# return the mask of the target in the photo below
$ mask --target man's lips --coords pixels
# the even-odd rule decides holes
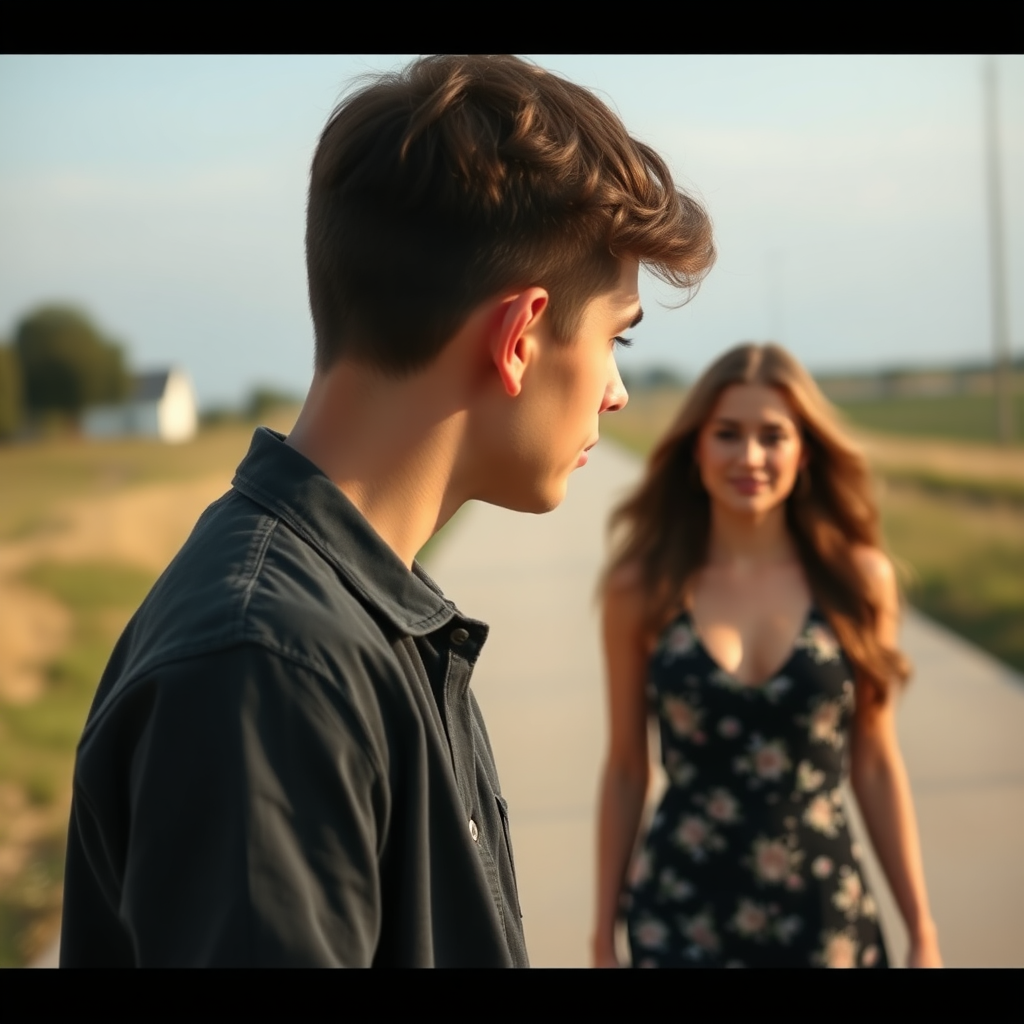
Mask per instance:
[[[584,448],[580,456],[577,464],[577,468],[586,464],[588,460],[590,452],[598,442],[595,440]]]

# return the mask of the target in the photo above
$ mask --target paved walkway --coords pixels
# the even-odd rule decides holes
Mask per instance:
[[[592,925],[596,794],[605,738],[605,695],[593,588],[602,558],[606,515],[618,496],[635,481],[641,468],[634,458],[609,444],[600,445],[570,482],[569,496],[557,511],[535,518],[475,503],[464,510],[430,561],[430,572],[465,613],[488,621],[493,629],[474,677],[474,687],[486,717],[510,808],[521,900],[531,960],[537,966],[581,966],[588,963],[588,936]],[[910,614],[902,640],[918,671],[900,709],[899,729],[919,815],[928,884],[947,964],[958,966],[1024,966],[1024,733],[1024,678],[917,614]],[[893,961],[903,962],[907,942],[898,914],[873,862],[868,865]]]

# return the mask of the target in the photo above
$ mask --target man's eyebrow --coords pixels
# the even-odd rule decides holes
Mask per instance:
[[[639,308],[633,319],[626,323],[622,330],[626,330],[634,328],[642,321],[644,314],[642,308]]]

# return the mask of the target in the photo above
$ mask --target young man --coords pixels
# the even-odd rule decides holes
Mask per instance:
[[[316,337],[316,372],[306,403],[289,438],[259,429],[227,495],[211,507],[128,626],[103,677],[78,750],[66,876],[61,965],[526,965],[507,818],[483,722],[468,685],[488,629],[456,609],[413,561],[418,549],[470,498],[537,513],[555,507],[598,436],[598,416],[627,401],[614,361],[614,344],[640,317],[636,272],[642,263],[680,287],[696,284],[713,260],[710,226],[700,206],[674,188],[666,166],[587,91],[511,57],[435,57],[376,80],[341,103],[325,128],[312,164],[307,230],[309,290]]]

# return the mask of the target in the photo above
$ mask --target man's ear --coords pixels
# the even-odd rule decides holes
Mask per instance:
[[[512,398],[519,394],[525,369],[532,357],[535,341],[533,333],[549,301],[549,296],[545,288],[531,287],[503,301],[491,340],[491,355],[506,392]]]

